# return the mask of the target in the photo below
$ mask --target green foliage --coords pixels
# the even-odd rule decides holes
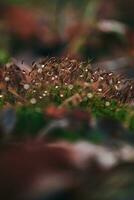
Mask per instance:
[[[134,114],[131,118],[129,115],[129,110],[128,112],[127,108],[119,106],[115,101],[111,101],[109,107],[106,107],[105,102],[105,101],[99,98],[95,97],[95,98],[89,101],[88,100],[82,103],[78,107],[82,109],[86,110],[90,112],[94,115],[95,118],[110,117],[112,117],[120,121],[124,124],[125,122],[130,129],[130,130],[134,131]],[[17,108],[17,123],[15,132],[16,132],[23,136],[25,135],[28,136],[28,134],[36,135],[38,132],[40,130],[48,123],[50,119],[46,119],[45,116],[42,105],[38,106],[25,106]],[[59,138],[63,138],[68,140],[71,141],[80,140],[78,139],[82,138],[83,132],[83,130],[81,130],[77,131],[77,134],[74,132],[63,130],[65,131],[59,131],[56,133],[56,137]],[[91,134],[91,138],[85,138],[93,141],[93,142],[97,143],[103,140],[103,135],[100,136],[100,133],[96,132],[93,134]],[[71,106],[72,107],[67,109],[72,109],[75,107]]]
[[[0,49],[0,64],[4,64],[8,62],[10,58],[7,51]]]
[[[129,125],[130,130],[134,131],[134,115],[133,115],[130,120]]]
[[[127,117],[127,115],[129,115],[126,109],[127,108],[123,108],[121,109],[117,109],[115,113],[116,118],[120,120],[121,121],[125,121]]]
[[[27,136],[30,134],[34,134],[33,135],[37,133],[39,129],[44,126],[45,122],[44,115],[43,117],[43,112],[40,111],[40,109],[27,107],[22,107],[17,109],[17,121],[16,128],[15,132],[19,133],[18,137],[21,137],[22,134]]]
[[[4,104],[4,101],[1,97],[0,99],[0,110],[2,108]]]

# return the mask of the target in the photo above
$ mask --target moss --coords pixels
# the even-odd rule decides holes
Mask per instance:
[[[43,112],[39,111],[39,109],[35,108],[37,109],[30,107],[32,108],[28,107],[22,107],[17,109],[17,121],[16,128],[15,132],[20,134],[17,136],[20,137],[26,135],[28,136],[29,134],[34,136],[44,125],[45,124],[45,120],[44,117]]]
[[[134,115],[130,118],[129,125],[130,130],[134,131]]]

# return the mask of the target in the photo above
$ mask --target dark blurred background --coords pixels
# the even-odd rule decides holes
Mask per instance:
[[[24,60],[27,64],[38,58],[55,56],[58,57],[68,56],[72,58],[76,58],[80,60],[89,60],[94,65],[106,67],[112,70],[119,70],[121,71],[130,78],[134,77],[134,15],[134,1],[132,0],[76,0],[28,0],[0,0],[0,62],[2,63],[6,62],[11,58],[15,58],[17,62]]]

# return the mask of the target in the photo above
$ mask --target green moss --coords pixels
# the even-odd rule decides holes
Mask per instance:
[[[0,49],[0,64],[4,64],[8,62],[9,62],[10,58],[8,52],[7,52],[4,50]]]
[[[0,99],[0,110],[2,108],[4,104],[4,101],[1,97]]]
[[[129,125],[130,130],[134,131],[134,115],[130,118]]]
[[[21,136],[23,133],[23,137],[25,135],[31,134],[35,135],[44,125],[45,124],[45,120],[44,117],[43,112],[40,111],[40,109],[27,107],[21,107],[23,108],[18,108],[17,111],[17,121],[16,128],[15,132],[20,134],[18,136],[18,137],[22,137]]]
[[[105,102],[105,101],[100,98],[94,97],[93,99],[84,101],[76,108],[80,108],[86,110],[90,112],[94,115],[95,118],[110,117],[117,119],[123,123],[127,123],[127,125],[130,129],[134,131],[134,116],[133,114],[130,118],[130,114],[127,110],[127,107],[119,106],[115,101],[111,101],[109,107],[106,107]],[[35,134],[49,122],[49,119],[45,119],[45,113],[43,112],[43,108],[45,108],[45,104],[44,106],[40,105],[36,106],[25,106],[17,108],[17,123],[15,132],[19,133],[19,136],[25,135],[26,136],[29,134],[34,136]],[[56,137],[65,138],[72,141],[77,140],[82,137],[82,134],[83,130],[79,130],[77,134],[75,133],[71,134],[71,131],[62,131],[62,135],[59,131]],[[92,140],[96,141],[100,140],[99,133],[95,134],[94,133],[94,137],[89,139]],[[73,109],[73,106],[69,106],[68,109]],[[46,107],[48,106],[47,104]]]

